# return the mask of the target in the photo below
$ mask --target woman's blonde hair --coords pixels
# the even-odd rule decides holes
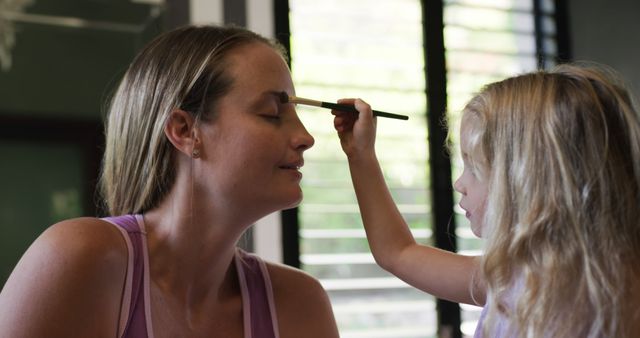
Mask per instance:
[[[640,119],[629,94],[612,70],[600,66],[572,64],[559,66],[550,72],[540,71],[510,78],[487,86],[469,102],[463,113],[470,127],[472,155],[487,166],[488,192],[484,233],[487,240],[482,271],[488,287],[488,313],[484,335],[491,336],[498,317],[505,316],[515,337],[631,337],[632,324],[640,319],[632,300],[637,299],[640,253]],[[514,288],[522,290],[515,295]]]
[[[144,212],[156,206],[171,188],[175,177],[175,164],[173,158],[173,147],[164,135],[164,127],[170,112],[178,108],[193,114],[196,120],[214,118],[217,101],[228,92],[234,81],[228,72],[225,58],[229,51],[240,45],[259,42],[270,45],[285,58],[285,52],[278,44],[245,29],[235,27],[187,26],[161,35],[148,44],[133,60],[112,99],[106,123],[106,145],[100,182],[101,191],[109,214],[118,215]]]

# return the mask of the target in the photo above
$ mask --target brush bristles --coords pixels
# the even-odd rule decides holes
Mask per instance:
[[[293,96],[288,95],[285,91],[283,91],[278,94],[281,103],[285,103],[300,104],[313,106],[322,107],[322,102],[320,101]]]
[[[279,98],[281,103],[288,103],[289,101],[289,95],[285,92],[283,91],[279,93]]]
[[[319,107],[322,107],[322,102],[320,101],[313,100],[294,96],[290,96],[285,93],[284,92],[284,96],[288,97],[286,102],[290,103],[307,105]],[[282,98],[281,96],[281,100],[282,102]]]

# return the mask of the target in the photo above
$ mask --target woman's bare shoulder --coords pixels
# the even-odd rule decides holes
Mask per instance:
[[[279,324],[282,338],[291,337],[339,337],[329,297],[319,281],[304,271],[280,264],[267,262],[267,266],[273,287]]]
[[[126,272],[128,252],[126,244],[118,229],[105,221],[94,218],[79,218],[62,221],[49,227],[31,245],[19,261],[0,294],[0,325],[6,333],[16,333],[9,336],[38,336],[42,334],[51,337],[93,335],[97,332],[111,332],[115,333]]]
[[[31,255],[45,254],[48,259],[53,263],[58,260],[83,266],[94,272],[111,267],[122,267],[127,265],[127,247],[122,234],[113,224],[98,218],[84,217],[65,220],[51,226],[40,235],[28,250],[23,258],[27,258]]]

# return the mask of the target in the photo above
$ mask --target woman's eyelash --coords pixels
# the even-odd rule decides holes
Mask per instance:
[[[269,119],[280,119],[280,114],[276,113],[275,114],[271,113],[266,113],[261,115],[264,116],[262,117]]]

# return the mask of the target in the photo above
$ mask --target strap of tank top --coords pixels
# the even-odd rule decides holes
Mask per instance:
[[[121,216],[104,218],[107,221],[113,224],[122,231],[129,251],[129,256],[126,281],[123,294],[119,327],[119,337],[147,337],[144,297],[144,258],[142,238],[143,234],[134,215],[125,215]]]
[[[243,301],[243,313],[245,320],[245,338],[279,338],[279,333],[272,287],[268,272],[265,263],[257,256],[250,254],[238,249],[236,256],[236,267],[238,271]]]

